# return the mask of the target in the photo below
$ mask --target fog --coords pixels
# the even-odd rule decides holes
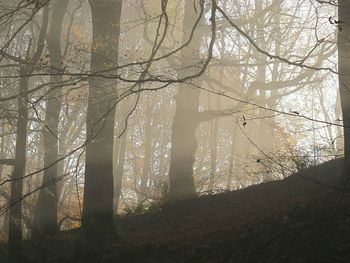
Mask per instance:
[[[92,247],[118,240],[115,250],[121,255],[100,262],[186,262],[168,256],[174,261],[152,260],[135,250],[140,257],[132,260],[121,252],[130,249],[127,241],[131,232],[129,217],[167,213],[166,207],[186,207],[185,203],[224,197],[232,191],[238,195],[254,185],[287,179],[312,167],[344,158],[345,162],[319,171],[339,171],[341,179],[333,179],[332,186],[311,177],[305,180],[342,190],[344,196],[348,192],[350,99],[348,88],[350,68],[348,1],[290,0],[40,0],[11,1],[0,0],[0,242],[5,252],[3,257],[14,262],[54,262],[60,258],[55,239],[62,240],[62,233],[72,233],[76,247]],[[63,262],[79,262],[84,258],[79,254],[74,258],[68,252]],[[173,220],[180,226],[187,217],[178,212]],[[102,252],[91,250],[91,262],[98,262]],[[211,261],[195,260],[187,262],[231,262],[217,259]],[[193,204],[189,217],[194,216],[199,208]],[[145,216],[135,237],[144,235],[142,228]],[[291,262],[280,259],[265,262]],[[295,191],[290,187],[284,192],[289,194]],[[161,240],[169,237],[164,233],[159,235]],[[293,203],[287,209],[301,205]],[[181,259],[191,259],[186,253]],[[269,211],[262,214],[269,218]],[[283,219],[287,212],[280,212]]]

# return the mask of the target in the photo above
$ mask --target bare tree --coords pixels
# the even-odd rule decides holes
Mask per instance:
[[[338,20],[334,22],[338,25],[338,52],[339,60],[339,84],[340,96],[342,111],[344,130],[344,154],[345,158],[344,163],[344,178],[346,182],[346,187],[348,181],[350,177],[350,114],[350,89],[349,91],[350,83],[350,50],[349,46],[350,36],[350,21],[348,13],[350,9],[350,2],[345,0],[338,0]]]
[[[46,2],[41,6],[36,7],[35,9],[44,7],[44,11],[42,20],[42,24],[34,54],[31,55],[32,51],[31,40],[28,44],[26,61],[31,63],[20,62],[19,71],[20,78],[18,92],[18,115],[16,135],[16,156],[13,175],[11,185],[10,211],[9,232],[9,247],[15,251],[21,250],[22,232],[22,201],[23,183],[22,179],[25,173],[26,163],[27,141],[28,108],[28,93],[29,77],[35,69],[35,65],[39,60],[43,50],[48,21],[48,7]]]
[[[171,201],[195,197],[195,187],[193,177],[193,167],[197,143],[195,133],[197,127],[199,123],[199,113],[198,109],[199,103],[200,90],[192,88],[185,83],[181,83],[177,94],[175,98],[176,104],[176,109],[172,125],[171,144],[172,142],[170,168],[169,172],[170,186],[170,192],[169,197]],[[180,79],[189,74],[188,72],[194,73],[198,72],[197,64],[200,60],[200,56],[199,52],[202,41],[202,34],[195,34],[197,31],[195,25],[199,23],[202,24],[204,19],[204,2],[201,1],[198,9],[202,11],[196,14],[192,1],[185,1],[184,6],[183,29],[184,31],[182,39],[183,43],[194,37],[189,46],[181,49],[181,63],[178,75]],[[200,81],[197,85],[201,86]]]
[[[91,72],[93,75],[90,80],[88,107],[86,119],[87,127],[87,135],[85,177],[83,211],[82,226],[88,240],[95,240],[97,236],[113,235],[114,231],[113,216],[113,162],[114,128],[114,115],[113,111],[117,93],[115,80],[106,78],[97,75],[104,74],[113,74],[117,65],[120,28],[120,20],[122,4],[122,0],[89,0],[92,16],[92,45]]]
[[[52,84],[51,91],[48,95],[48,99],[46,107],[45,119],[44,142],[44,167],[50,167],[44,171],[42,185],[46,186],[40,190],[34,216],[33,235],[51,235],[57,232],[57,204],[58,200],[57,185],[56,183],[52,183],[57,177],[57,164],[51,166],[58,158],[58,153],[59,141],[58,137],[59,123],[59,119],[61,107],[61,98],[62,94],[60,85],[63,81],[63,74],[59,74],[63,72],[63,61],[61,47],[61,34],[63,21],[67,6],[69,0],[55,1],[53,8],[51,20],[47,38],[49,57],[50,55],[50,65],[52,69],[52,73],[50,81]]]

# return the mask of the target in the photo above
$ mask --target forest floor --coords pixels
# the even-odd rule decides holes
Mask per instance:
[[[304,170],[283,180],[269,182],[249,187],[245,189],[178,202],[164,206],[159,211],[138,215],[123,216],[117,219],[118,239],[98,247],[82,248],[76,245],[78,230],[61,234],[49,242],[45,242],[45,248],[28,243],[23,253],[30,262],[121,262],[125,263],[150,262],[233,262],[237,263],[242,262],[289,262],[293,263],[306,262],[318,263],[325,262],[350,262],[350,194],[340,190],[338,186],[342,168],[342,160],[334,160]]]

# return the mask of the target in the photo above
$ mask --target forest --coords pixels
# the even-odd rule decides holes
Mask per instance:
[[[0,263],[91,263],[206,262],[289,263],[350,262],[350,0],[0,0]]]

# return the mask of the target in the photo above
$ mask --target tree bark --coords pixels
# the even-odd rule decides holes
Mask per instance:
[[[90,0],[89,2],[91,7],[93,32],[91,66],[91,74],[93,75],[90,80],[88,104],[86,121],[87,129],[87,136],[85,178],[84,196],[82,222],[82,226],[85,238],[89,241],[94,241],[115,235],[113,220],[113,159],[114,121],[115,117],[113,104],[115,103],[116,93],[116,85],[115,80],[98,76],[98,74],[115,74],[118,56],[118,51],[120,28],[121,0]]]
[[[25,172],[26,160],[27,129],[28,121],[28,110],[27,105],[28,95],[20,95],[18,99],[18,116],[16,138],[16,145],[15,150],[16,154],[15,163],[12,179],[11,186],[10,209],[9,220],[9,241],[8,239],[9,247],[14,251],[21,251],[22,233],[22,207],[23,177]],[[28,89],[28,77],[21,77],[19,84],[19,94],[25,94]],[[20,76],[27,76],[27,70],[23,67],[20,68]]]
[[[266,113],[263,109],[257,109],[257,116],[262,118],[258,122],[258,129],[255,130],[256,142],[260,145],[265,149],[268,147],[271,142],[267,141],[267,136],[268,132],[267,131],[268,127],[267,123],[268,119],[263,118]],[[257,61],[259,65],[257,68],[257,76],[256,80],[260,83],[266,83],[267,61],[267,57],[259,52],[256,51],[255,54]],[[265,40],[265,29],[264,25],[266,25],[265,17],[263,14],[258,20],[256,30],[257,39],[257,43],[263,50],[267,50],[267,44]],[[265,107],[267,103],[266,90],[262,89],[258,89],[254,92],[256,93],[258,92],[260,94],[256,94],[258,98],[259,104]],[[263,12],[263,1],[259,0],[256,3],[256,9],[255,11],[257,16]]]
[[[44,146],[44,167],[49,167],[44,172],[42,183],[43,188],[40,190],[34,216],[33,231],[33,237],[38,236],[49,236],[55,234],[57,231],[57,205],[58,199],[56,177],[57,179],[57,164],[51,166],[58,158],[58,147],[59,143],[58,136],[59,117],[61,108],[61,87],[58,87],[63,80],[63,76],[61,75],[63,68],[63,61],[61,49],[61,35],[62,25],[68,2],[68,0],[60,0],[55,2],[53,10],[51,23],[47,39],[51,67],[53,75],[50,78],[50,82],[52,83],[51,90],[48,94],[49,98],[46,106],[45,121],[45,128],[43,136]]]
[[[210,133],[210,161],[211,159],[210,172],[208,191],[213,191],[216,178],[217,158],[217,154],[218,134],[218,118],[214,118],[210,123],[211,132]],[[214,110],[219,110],[220,108],[220,98],[217,94],[216,97],[216,104],[214,108]],[[209,97],[209,101],[211,99],[210,95]]]
[[[29,82],[29,77],[33,72],[35,68],[35,64],[39,61],[41,55],[44,47],[44,41],[47,29],[48,21],[48,8],[46,4],[43,9],[43,13],[42,24],[38,38],[36,49],[32,57],[29,57],[31,49],[31,45],[28,45],[27,52],[27,56],[26,60],[30,62],[30,63],[24,65],[20,64],[19,69],[20,81],[19,79],[18,98],[18,114],[16,134],[15,161],[13,175],[11,183],[10,211],[9,230],[9,239],[8,243],[10,250],[10,254],[14,259],[18,256],[17,252],[21,250],[22,236],[22,214],[23,178],[25,174],[27,142],[28,109],[28,94],[27,94]]]
[[[339,88],[342,111],[343,118],[344,132],[344,176],[344,180],[347,184],[350,178],[350,111],[350,90],[349,92],[350,84],[350,19],[349,15],[350,5],[350,1],[346,0],[338,0],[338,21],[340,21],[338,31],[338,52],[339,74]]]
[[[195,159],[195,154],[197,147],[197,142],[195,134],[197,128],[200,122],[198,109],[199,103],[200,90],[192,88],[189,84],[181,83],[177,94],[175,97],[176,107],[172,125],[171,145],[171,157],[169,174],[170,184],[169,201],[173,201],[195,197],[196,194],[193,176],[193,167]],[[181,50],[181,64],[178,76],[180,78],[197,71],[195,67],[195,63],[200,61],[199,51],[202,37],[195,34],[189,46],[186,47]],[[190,37],[193,26],[198,15],[194,10],[193,1],[185,0],[183,28],[183,43],[187,41]],[[201,80],[197,81],[197,85],[201,86]]]
[[[236,158],[235,154],[238,143],[237,136],[237,126],[235,126],[233,127],[232,136],[232,144],[230,149],[229,164],[229,168],[228,175],[226,183],[226,190],[229,191],[231,190],[232,186],[232,181],[234,173],[235,173],[234,168]]]
[[[125,158],[128,135],[128,126],[126,129],[119,140],[120,140],[118,150],[119,153],[118,156],[117,164],[115,168],[114,179],[115,177],[114,188],[114,211],[116,214],[118,210],[121,193],[122,187],[122,183],[124,171]],[[118,136],[124,131],[126,118],[129,112],[128,111],[130,107],[129,106],[129,101],[127,98],[123,100],[123,107],[122,118],[119,125],[118,126]]]
[[[153,101],[151,97],[148,101],[147,105],[146,114],[145,114],[147,119],[146,120],[144,138],[144,156],[141,175],[140,192],[138,195],[138,202],[139,204],[143,202],[147,197],[147,186],[150,179],[150,171],[152,152],[152,130],[151,119],[152,111],[151,107],[153,106]]]

